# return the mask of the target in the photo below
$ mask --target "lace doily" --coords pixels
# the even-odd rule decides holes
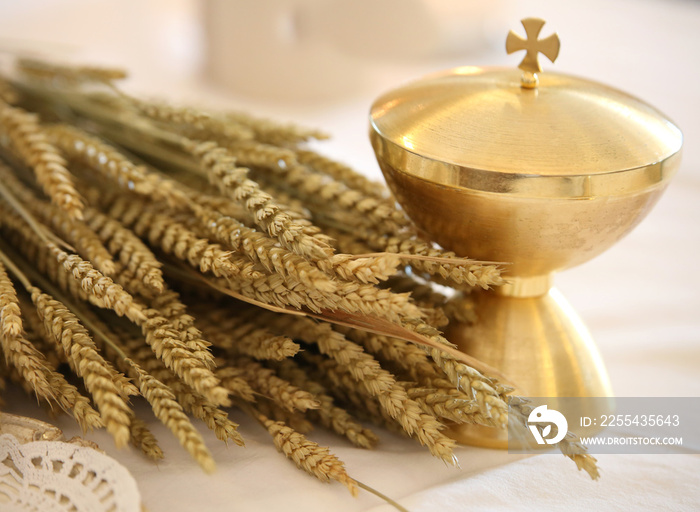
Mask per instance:
[[[89,447],[58,441],[38,441],[21,444],[13,434],[1,434],[0,439],[0,509],[4,512],[141,512],[140,495],[135,481],[128,471],[115,460]]]

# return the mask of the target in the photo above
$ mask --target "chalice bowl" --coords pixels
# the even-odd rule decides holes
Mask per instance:
[[[679,165],[683,138],[679,129],[663,114],[635,97],[596,82],[557,73],[541,73],[538,52],[554,61],[560,48],[557,34],[539,40],[544,21],[531,18],[524,20],[526,39],[510,31],[506,45],[508,52],[526,50],[520,70],[465,66],[427,77],[384,94],[372,105],[370,139],[388,186],[411,219],[431,240],[459,255],[485,261],[507,262],[506,283],[495,289],[472,292],[469,297],[478,320],[472,325],[451,322],[445,334],[459,349],[497,368],[512,380],[519,395],[534,397],[612,397],[610,382],[600,355],[581,319],[552,284],[553,273],[582,263],[606,250],[636,226],[659,199]],[[473,426],[454,427],[452,434],[459,442],[494,447],[506,447],[506,432]]]

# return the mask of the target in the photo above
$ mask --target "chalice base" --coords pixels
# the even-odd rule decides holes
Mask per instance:
[[[552,288],[543,295],[530,297],[516,297],[499,295],[493,291],[479,291],[473,293],[474,307],[478,320],[474,325],[462,323],[451,323],[446,332],[447,338],[461,350],[498,369],[511,379],[516,394],[527,397],[611,397],[613,392],[601,357],[588,331],[574,310],[557,290]],[[482,447],[507,449],[507,431],[475,425],[454,425],[445,433],[460,443]],[[587,411],[593,415],[610,411]]]

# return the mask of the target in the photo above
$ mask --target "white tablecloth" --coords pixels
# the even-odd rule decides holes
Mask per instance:
[[[686,139],[682,169],[656,207],[634,232],[597,259],[557,276],[556,283],[587,323],[600,348],[617,396],[700,396],[700,274],[696,267],[700,246],[700,101],[699,97],[700,4],[684,0],[591,1],[581,2],[536,1],[505,4],[513,29],[522,16],[540,16],[562,37],[562,52],[555,69],[595,79],[633,93],[667,113],[683,129]],[[333,134],[334,140],[320,146],[327,153],[379,177],[366,136],[368,108],[373,98],[386,89],[430,71],[461,64],[517,64],[518,57],[506,57],[501,46],[467,57],[414,62],[368,63],[366,85],[353,97],[320,104],[290,104],[244,98],[201,81],[191,72],[195,62],[176,36],[197,26],[189,19],[198,13],[192,1],[86,2],[32,2],[0,3],[0,33],[10,47],[19,39],[61,42],[69,46],[90,45],[79,51],[96,61],[103,58],[119,61],[136,71],[134,90],[240,108],[318,126]],[[413,511],[501,510],[700,510],[700,457],[688,455],[600,456],[601,481],[593,482],[560,455],[517,456],[497,451],[466,447],[457,449],[462,469],[447,468],[414,443],[383,432],[378,450],[364,452],[320,430],[313,439],[328,445],[346,462],[350,475],[396,499]],[[219,467],[214,476],[204,475],[159,423],[143,410],[167,455],[157,467],[132,450],[117,451],[104,432],[88,436],[132,471],[140,486],[145,505],[153,512],[198,510],[389,511],[385,504],[365,492],[355,500],[339,485],[323,485],[298,470],[274,450],[265,431],[236,412],[247,447],[225,447],[202,427]],[[9,393],[9,411],[44,418],[43,411],[21,394]],[[69,436],[80,433],[66,417],[56,420]],[[178,54],[190,68],[183,70],[171,59]],[[171,60],[156,58],[162,50]]]

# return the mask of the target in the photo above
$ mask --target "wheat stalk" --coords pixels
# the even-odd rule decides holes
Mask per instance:
[[[389,389],[385,391],[378,392],[362,380],[358,381],[354,377],[350,383],[345,377],[353,375],[346,367],[333,360],[320,361],[318,357],[305,353],[305,358],[316,366],[335,375],[338,383],[348,388],[357,390],[366,395],[377,399],[382,409],[390,417],[398,422],[407,434],[416,439],[423,445],[427,446],[433,455],[450,464],[457,465],[457,460],[452,451],[455,445],[455,441],[447,437],[440,432],[442,425],[432,416],[423,412],[419,404],[409,398],[404,388],[394,381]]]
[[[301,255],[317,260],[326,258],[332,255],[332,249],[327,245],[311,236],[305,234],[304,226],[298,224],[274,202],[272,197],[261,191],[257,183],[248,179],[246,170],[237,166],[235,160],[226,150],[209,141],[204,143],[187,145],[186,149],[199,159],[203,168],[206,169],[213,183],[217,185],[223,194],[240,203],[253,213],[256,224],[266,230],[270,236],[277,238],[283,246]]]
[[[327,175],[344,184],[349,188],[357,191],[367,196],[386,201],[389,197],[388,191],[383,184],[369,180],[367,177],[348,166],[324,156],[314,151],[302,149],[296,151],[296,157],[298,162],[309,167],[314,171],[322,175]]]
[[[114,437],[117,447],[123,447],[129,442],[130,432],[130,409],[123,397],[137,392],[131,390],[132,385],[119,378],[115,370],[98,352],[88,332],[64,305],[35,287],[30,287],[29,290],[34,304],[47,332],[53,336],[55,343],[61,347],[77,375],[83,378],[87,389],[97,404],[107,431]]]
[[[292,124],[284,124],[271,120],[254,117],[247,113],[239,112],[227,112],[224,116],[225,120],[234,122],[250,128],[253,132],[255,140],[261,143],[283,147],[312,139],[325,139],[329,137],[326,134],[318,130],[305,128]]]
[[[338,434],[346,437],[355,445],[362,448],[374,448],[378,442],[378,438],[372,431],[365,428],[358,422],[345,410],[335,405],[333,399],[322,385],[310,379],[302,368],[292,360],[286,360],[274,365],[275,369],[280,376],[296,386],[313,394],[320,404],[319,408],[308,412],[309,417],[316,419],[324,426],[331,429]]]
[[[37,395],[52,401],[55,397],[51,382],[51,372],[44,357],[23,335],[24,330],[21,318],[21,313],[16,292],[4,266],[0,262],[0,343],[6,364],[15,368]]]
[[[249,358],[239,356],[232,360],[233,366],[240,371],[239,375],[248,382],[254,390],[274,401],[278,406],[291,412],[296,410],[301,412],[318,408],[320,404],[313,395],[294,386],[287,381],[278,377],[273,370],[264,367],[259,363]]]
[[[130,417],[130,438],[133,445],[139,449],[150,459],[155,461],[159,461],[163,459],[164,455],[162,450],[158,444],[156,438],[148,428],[144,421],[134,416]]]
[[[27,206],[28,211],[37,217],[43,224],[52,228],[61,238],[75,247],[77,251],[87,259],[93,262],[96,267],[104,273],[110,275],[115,272],[116,267],[111,255],[93,229],[88,226],[81,221],[70,218],[64,211],[54,205],[44,202],[39,198],[27,187],[21,184],[8,167],[0,164],[0,176],[8,190],[19,200]]]
[[[218,439],[226,442],[230,440],[241,447],[245,444],[238,430],[238,425],[230,420],[227,413],[197,393],[178,378],[160,362],[148,348],[143,346],[139,339],[132,338],[130,342],[120,345],[122,349],[147,372],[172,390],[177,399],[178,403],[182,405],[183,409],[204,422],[215,434]]]
[[[89,82],[108,83],[126,78],[127,74],[124,70],[120,69],[90,66],[74,66],[51,64],[40,60],[24,58],[17,61],[16,66],[21,72],[35,79],[53,81],[58,80],[62,82],[66,85],[76,85]]]
[[[160,209],[133,198],[124,197],[116,200],[108,212],[109,216],[129,227],[139,236],[146,236],[151,244],[159,246],[165,252],[171,254],[204,272],[211,272],[218,277],[235,277],[242,276],[252,280],[264,275],[255,269],[252,263],[223,249],[217,244],[212,244],[206,239],[197,237],[195,233]]]
[[[299,345],[286,336],[279,336],[253,322],[248,321],[237,315],[232,315],[230,311],[223,308],[219,308],[205,312],[201,310],[197,311],[198,317],[205,321],[204,328],[208,338],[218,347],[239,355],[246,355],[259,360],[282,360],[289,357],[293,357],[300,349]]]
[[[162,423],[169,428],[181,444],[207,473],[215,472],[216,465],[200,434],[192,425],[175,396],[169,388],[144,370],[130,359],[126,359],[126,364],[128,364],[142,394],[151,405],[155,414]]]
[[[219,386],[219,381],[208,368],[206,361],[199,358],[180,341],[177,332],[169,333],[170,323],[155,310],[145,308],[134,300],[123,288],[97,271],[87,262],[74,255],[69,255],[52,244],[49,244],[49,250],[58,262],[63,265],[64,270],[76,281],[80,283],[83,290],[96,299],[98,304],[114,311],[120,316],[125,316],[141,328],[147,343],[151,346],[158,357],[162,359],[168,368],[172,370],[189,385],[217,404],[228,404],[227,392]]]
[[[217,377],[221,380],[221,386],[225,388],[233,396],[239,398],[247,402],[254,402],[256,393],[246,379],[243,377],[244,371],[238,367],[228,366],[217,368],[216,373]]]
[[[81,220],[84,201],[73,185],[73,179],[65,166],[65,162],[55,147],[49,144],[44,133],[40,128],[36,115],[27,112],[19,108],[0,103],[0,127],[10,141],[10,149],[17,152],[24,162],[33,169],[38,182],[54,204],[66,211],[70,218]]]
[[[364,352],[361,347],[349,341],[341,334],[333,330],[329,324],[315,322],[311,319],[281,315],[277,315],[267,312],[256,312],[254,318],[259,325],[266,325],[278,332],[284,332],[303,341],[316,344],[320,352],[327,355],[347,369],[354,379],[366,386],[376,394],[389,390],[396,383],[390,373],[382,369],[380,364],[370,355]]]
[[[157,193],[157,187],[153,180],[148,178],[145,168],[137,166],[113,147],[75,127],[67,125],[53,125],[45,128],[45,132],[49,140],[72,161],[81,163],[90,167],[122,188],[139,194],[148,195]]]
[[[96,233],[102,243],[124,268],[130,271],[152,293],[161,294],[165,287],[161,268],[161,264],[151,250],[130,230],[126,228],[117,221],[112,219],[93,208],[87,207],[84,211],[86,224]]]
[[[426,352],[422,348],[404,340],[341,326],[334,326],[333,328],[343,334],[348,338],[360,344],[369,352],[376,355],[381,360],[400,368],[408,373],[412,379],[417,380],[419,375],[435,376],[439,372]]]
[[[10,265],[18,279],[28,288],[31,284],[21,271],[13,265],[4,252],[0,250],[0,323],[0,346],[5,357],[5,363],[15,371],[20,379],[34,393],[50,405],[55,402],[64,410],[71,412],[84,432],[103,426],[100,416],[90,405],[88,400],[80,394],[75,387],[67,382],[64,377],[53,368],[43,355],[23,335],[24,329],[16,293],[3,264]]]
[[[262,424],[273,438],[275,446],[300,468],[324,482],[332,480],[338,481],[347,487],[353,495],[357,494],[356,482],[348,475],[342,462],[329,452],[329,450],[309,440],[283,423],[273,421],[261,414],[256,412],[250,413]]]

